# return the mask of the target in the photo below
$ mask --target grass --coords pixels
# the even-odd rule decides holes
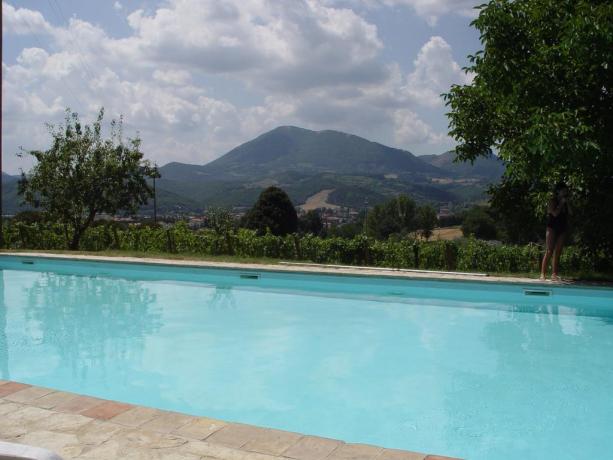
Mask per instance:
[[[266,258],[265,257],[259,258],[244,257],[227,255],[219,255],[219,256],[184,253],[179,254],[175,253],[144,251],[108,250],[100,251],[83,251],[61,250],[42,250],[20,249],[13,249],[9,250],[1,250],[0,252],[39,253],[61,254],[72,255],[85,255],[111,257],[130,257],[148,259],[161,259],[218,262],[237,263],[265,264],[272,265],[279,264],[280,259]]]
[[[195,261],[223,262],[228,263],[257,264],[276,265],[283,261],[280,259],[262,257],[258,258],[224,255],[215,256],[192,253],[178,253],[156,252],[133,251],[115,250],[93,251],[49,250],[40,250],[21,249],[17,250],[0,250],[0,252],[39,253],[43,253],[74,255],[86,255],[112,257],[129,257],[147,259],[161,259]],[[576,272],[562,272],[561,275],[564,280],[573,281],[581,281],[606,284],[613,284],[613,273],[605,272],[592,272],[578,271]],[[491,276],[513,278],[525,278],[536,279],[541,275],[537,272],[488,272],[487,274]],[[310,261],[301,261],[293,260],[290,262],[300,262],[313,263]]]

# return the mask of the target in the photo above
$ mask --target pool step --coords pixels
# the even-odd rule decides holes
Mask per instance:
[[[524,289],[524,295],[529,296],[551,296],[552,294],[551,290],[543,289]]]

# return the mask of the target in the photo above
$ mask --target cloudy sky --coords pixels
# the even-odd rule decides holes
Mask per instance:
[[[467,64],[466,56],[479,48],[478,35],[470,26],[475,0],[120,0],[8,0],[3,2],[3,169],[11,174],[30,165],[15,155],[20,149],[46,148],[50,139],[44,123],[60,123],[68,106],[89,122],[102,105],[109,119],[123,114],[127,135],[140,134],[146,156],[160,164],[175,161],[204,164],[237,145],[279,125],[294,125],[312,129],[342,130],[418,154],[441,153],[454,145],[447,135],[446,109],[439,95],[453,83],[466,83],[470,78],[460,69]]]

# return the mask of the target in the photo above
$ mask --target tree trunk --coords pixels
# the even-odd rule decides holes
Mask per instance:
[[[78,250],[81,237],[85,231],[92,223],[95,217],[97,211],[95,209],[91,209],[86,220],[82,225],[75,225],[75,229],[74,231],[72,240],[69,246],[69,250]]]
[[[78,250],[79,248],[80,239],[82,234],[82,230],[78,229],[75,229],[69,248],[71,250]]]

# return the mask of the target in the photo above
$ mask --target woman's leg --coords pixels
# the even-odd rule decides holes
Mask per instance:
[[[553,253],[552,270],[552,278],[558,277],[558,273],[559,261],[565,239],[565,233],[561,233],[563,234],[558,235],[556,239]]]
[[[547,227],[546,234],[546,241],[545,247],[546,251],[542,260],[541,269],[541,279],[545,279],[549,260],[551,258],[554,248],[556,239],[555,236],[555,232],[549,227]]]

